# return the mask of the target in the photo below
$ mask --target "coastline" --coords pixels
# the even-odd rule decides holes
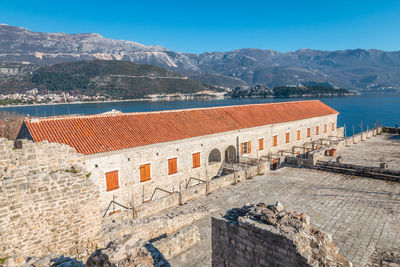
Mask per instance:
[[[142,98],[130,99],[110,100],[102,101],[98,100],[94,101],[84,101],[49,103],[24,104],[10,105],[0,105],[0,109],[5,108],[25,107],[36,106],[44,106],[67,105],[72,104],[70,105],[84,104],[107,103],[130,102],[163,102],[176,101],[199,100],[224,99],[240,99],[229,96],[218,97],[212,96],[207,97],[203,96],[202,97],[198,97],[176,98],[172,97],[156,98]],[[257,98],[267,98],[271,99],[276,98],[285,98],[289,99],[294,98],[300,98],[323,97],[345,97],[349,96],[362,95],[358,93],[353,94],[337,95],[328,95],[330,94],[325,95],[321,94],[322,95],[307,95],[297,96],[279,97],[275,96],[259,97],[254,96],[250,97],[246,97],[242,99]]]
[[[0,105],[0,108],[5,108],[20,107],[39,106],[48,106],[57,105],[80,104],[84,104],[89,103],[87,104],[98,103],[104,103],[123,102],[134,102],[149,101],[153,101],[149,98],[142,98],[140,99],[127,99],[119,100],[95,101],[81,101],[69,102],[45,103],[30,104],[10,105]]]

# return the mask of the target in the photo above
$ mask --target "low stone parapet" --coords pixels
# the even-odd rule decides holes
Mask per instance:
[[[264,174],[269,171],[270,167],[269,162],[267,162],[258,166],[250,166],[236,170],[235,172],[207,181],[198,182],[198,184],[190,186],[186,188],[182,184],[181,191],[174,192],[163,197],[146,202],[143,203],[134,207],[135,211],[134,212],[136,219],[144,218],[156,214],[161,211],[174,206],[185,203],[193,199],[201,197],[209,194],[224,187],[252,178],[258,175]],[[129,209],[130,210],[124,210],[116,215],[110,217],[114,219],[119,218],[133,218],[133,211]]]

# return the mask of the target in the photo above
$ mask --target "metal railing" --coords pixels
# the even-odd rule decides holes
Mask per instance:
[[[107,214],[107,213],[111,206],[113,204],[117,205],[121,207],[129,210],[134,209],[132,208],[126,207],[126,206],[121,204],[117,202],[113,199],[108,206],[103,216],[104,218]],[[115,206],[114,209],[113,213],[115,213]]]
[[[205,183],[207,182],[198,178],[192,177],[191,176],[185,186],[185,190],[186,189],[188,188],[191,181],[191,180],[195,180],[201,182],[198,184]]]
[[[171,194],[177,193],[177,191],[170,191],[157,187],[156,187],[153,192],[150,199],[142,202],[145,203],[152,201],[154,196],[157,191],[158,190],[166,193],[170,195]]]

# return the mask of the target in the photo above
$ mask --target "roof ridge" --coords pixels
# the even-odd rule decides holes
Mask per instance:
[[[51,120],[73,119],[90,118],[104,117],[123,116],[136,115],[155,114],[166,113],[181,112],[197,110],[224,109],[222,108],[235,108],[251,106],[273,105],[280,104],[292,104],[308,102],[322,102],[316,98],[312,100],[286,101],[282,102],[257,103],[246,104],[236,105],[220,106],[204,107],[198,107],[182,109],[177,109],[165,110],[153,111],[131,112],[125,113],[121,112],[117,113],[111,113],[89,114],[63,115],[58,116],[42,117],[26,117],[24,121],[29,121],[34,123],[37,122]]]

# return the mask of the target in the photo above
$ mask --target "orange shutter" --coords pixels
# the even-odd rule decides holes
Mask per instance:
[[[240,155],[244,154],[243,153],[243,143],[241,143],[240,146]]]
[[[333,122],[331,128],[333,132],[335,129],[335,124]]]
[[[200,166],[200,152],[192,154],[193,164],[193,168],[201,167]]]
[[[310,132],[311,132],[310,128],[307,128],[307,137],[310,137]]]
[[[324,127],[324,133],[327,133],[327,124],[325,124]]]
[[[319,135],[319,126],[316,126],[316,135]]]
[[[290,133],[286,133],[286,143],[289,143],[290,141]]]
[[[262,138],[260,139],[259,140],[259,149],[260,151],[264,149],[263,147],[264,139]]]
[[[111,191],[119,188],[118,173],[118,171],[114,171],[106,173],[106,192]]]
[[[248,154],[252,153],[251,152],[251,141],[248,141]]]
[[[297,132],[297,140],[300,140],[301,138],[301,132],[299,129]]]
[[[168,159],[168,173],[169,175],[177,173],[177,158],[171,158],[173,159]]]
[[[149,180],[151,179],[150,172],[150,164],[145,164],[140,166],[140,182],[144,182]]]
[[[277,137],[279,136],[273,136],[273,146],[277,146],[278,142],[277,141]]]

